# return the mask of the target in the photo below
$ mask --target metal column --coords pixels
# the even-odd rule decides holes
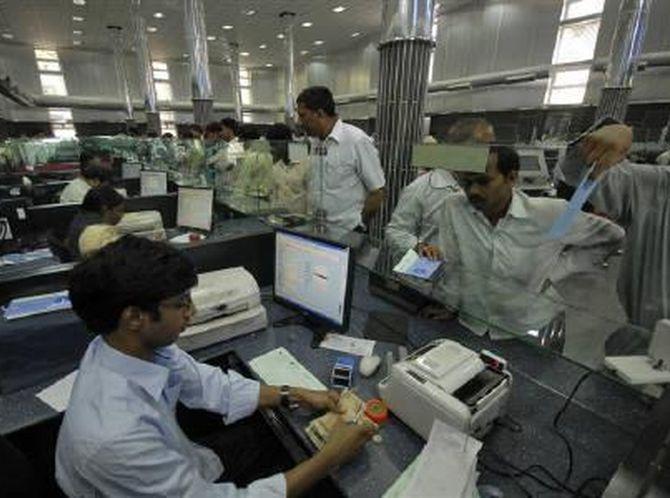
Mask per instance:
[[[384,0],[382,36],[380,46],[380,65],[376,128],[377,145],[386,179],[386,198],[381,210],[373,220],[370,234],[375,242],[382,242],[385,227],[390,218],[403,188],[414,179],[415,173],[411,167],[412,145],[420,141],[427,88],[430,56],[434,43],[431,32],[434,13],[434,0]]]
[[[202,0],[185,0],[185,10],[186,36],[190,51],[191,71],[191,89],[195,123],[205,127],[211,120],[213,106],[212,91],[209,70],[208,53],[204,12]]]
[[[125,105],[126,117],[126,123],[127,129],[131,128],[134,123],[134,112],[132,100],[130,92],[127,73],[124,59],[125,45],[125,41],[123,35],[123,28],[119,26],[114,26],[110,25],[108,28],[113,48],[115,66],[118,83],[121,90]]]
[[[161,135],[161,130],[160,116],[158,112],[156,92],[154,83],[152,61],[151,54],[146,33],[146,24],[144,19],[140,14],[140,0],[132,0],[131,16],[133,20],[135,44],[139,67],[139,73],[142,80],[142,89],[144,96],[144,105],[147,123],[147,132],[152,132]]]
[[[607,70],[605,83],[596,113],[596,121],[608,116],[624,121],[638,58],[640,54],[646,33],[650,8],[652,0],[622,0],[616,30],[612,42],[610,52],[610,59]]]
[[[233,97],[235,118],[240,124],[242,121],[242,99],[240,83],[239,62],[239,43],[228,43],[225,37],[222,37],[224,57],[224,62],[228,65],[230,73],[231,86]]]
[[[281,12],[280,17],[284,23],[284,42],[285,50],[284,87],[285,94],[284,105],[284,113],[285,123],[291,127],[295,125],[295,76],[294,31],[294,25],[295,13],[291,12]]]

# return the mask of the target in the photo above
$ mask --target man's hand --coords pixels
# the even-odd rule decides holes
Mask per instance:
[[[419,243],[416,248],[416,251],[420,256],[428,258],[432,260],[438,260],[442,259],[441,252],[437,246],[423,243]]]
[[[334,426],[330,434],[328,441],[321,451],[322,457],[326,459],[332,466],[338,466],[352,459],[375,433],[375,428],[372,424],[365,422],[358,424],[341,422]]]
[[[323,410],[334,411],[339,412],[338,406],[340,395],[338,392],[332,390],[326,391],[318,391],[299,388],[291,388],[291,395],[301,407],[318,411]]]
[[[595,163],[594,171],[592,176],[596,178],[602,174],[605,170],[621,162],[626,156],[632,144],[633,136],[632,128],[625,125],[618,124],[604,126],[585,137],[582,141],[582,149],[585,160],[588,165]]]

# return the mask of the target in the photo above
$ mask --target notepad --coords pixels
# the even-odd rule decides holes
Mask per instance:
[[[286,385],[314,390],[327,390],[325,386],[289,352],[285,348],[280,347],[253,359],[249,363],[250,366],[259,377],[268,385]]]
[[[425,280],[430,280],[436,276],[438,271],[442,265],[444,261],[434,260],[420,256],[417,252],[410,248],[398,264],[394,267],[393,271],[397,273],[413,276]]]
[[[12,300],[6,308],[4,314],[5,319],[12,320],[41,314],[71,309],[72,306],[69,297],[68,290],[58,292],[16,299]]]

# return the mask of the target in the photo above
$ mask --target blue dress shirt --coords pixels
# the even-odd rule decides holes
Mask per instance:
[[[56,452],[56,478],[63,491],[70,497],[207,497],[263,497],[286,496],[286,482],[282,473],[254,482],[244,489],[237,488],[231,483],[213,483],[223,472],[222,462],[213,452],[190,441],[177,424],[175,414],[176,402],[180,401],[188,406],[222,414],[227,424],[253,414],[257,407],[259,395],[259,384],[232,371],[226,374],[218,368],[199,363],[175,345],[155,350],[154,362],[144,361],[127,355],[113,348],[99,336],[92,341],[83,357],[59,435]]]

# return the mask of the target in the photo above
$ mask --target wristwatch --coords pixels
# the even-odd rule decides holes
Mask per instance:
[[[290,397],[290,386],[286,385],[282,385],[280,388],[280,404],[281,406],[290,410],[295,410],[300,405]]]

